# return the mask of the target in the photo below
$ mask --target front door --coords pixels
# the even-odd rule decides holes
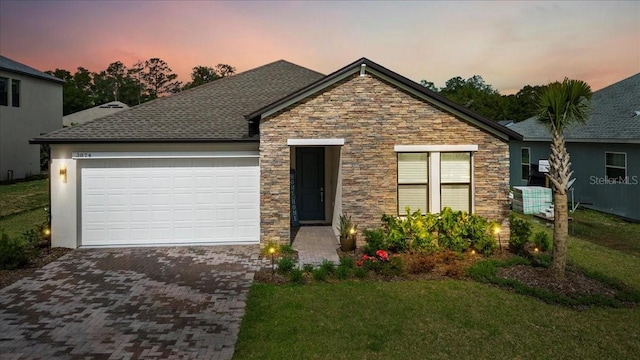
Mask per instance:
[[[324,147],[297,147],[296,152],[296,203],[300,221],[325,221],[324,206]]]

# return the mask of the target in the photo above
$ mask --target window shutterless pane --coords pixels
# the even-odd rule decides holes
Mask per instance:
[[[522,164],[530,164],[530,158],[529,149],[527,148],[522,148],[521,151]]]
[[[405,207],[409,207],[412,212],[420,209],[422,214],[426,214],[428,210],[427,201],[427,186],[423,185],[398,185],[398,211],[399,215],[405,215]]]
[[[8,104],[8,83],[9,79],[0,77],[0,105],[5,106],[9,105]]]
[[[609,166],[625,167],[626,154],[610,153],[606,153],[606,165]]]
[[[450,184],[446,185],[441,185],[441,208],[449,207],[455,211],[464,211],[469,212],[470,202],[470,185],[454,184]]]
[[[530,165],[526,164],[524,164],[521,166],[522,170],[522,180],[527,180],[529,179]]]
[[[626,182],[626,169],[622,168],[615,168],[607,167],[606,170],[606,177],[609,179],[619,180],[623,182]]]
[[[470,153],[441,153],[441,183],[470,183]]]
[[[428,154],[424,153],[398,153],[398,184],[417,183],[426,184],[428,181]]]
[[[18,80],[12,79],[12,106],[15,107],[19,107],[20,105],[20,81]]]

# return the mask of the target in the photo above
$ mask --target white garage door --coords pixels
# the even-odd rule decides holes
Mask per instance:
[[[257,158],[185,158],[179,159],[97,159],[81,161],[81,240],[83,246],[104,246],[254,243],[259,243],[259,170]]]

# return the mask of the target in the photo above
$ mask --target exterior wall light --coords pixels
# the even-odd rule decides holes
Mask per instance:
[[[61,164],[59,172],[61,180],[63,183],[67,183],[67,169],[66,164]]]

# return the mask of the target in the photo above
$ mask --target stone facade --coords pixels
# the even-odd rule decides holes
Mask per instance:
[[[262,121],[260,125],[261,207],[261,244],[269,241],[290,242],[290,197],[289,192],[290,150],[286,139],[344,138],[345,142],[341,150],[342,172],[342,211],[352,216],[361,229],[379,226],[381,214],[397,214],[397,158],[393,145],[478,145],[478,151],[474,153],[474,189],[475,213],[503,224],[501,238],[503,242],[508,238],[509,149],[506,141],[369,74],[361,77],[356,74]]]

